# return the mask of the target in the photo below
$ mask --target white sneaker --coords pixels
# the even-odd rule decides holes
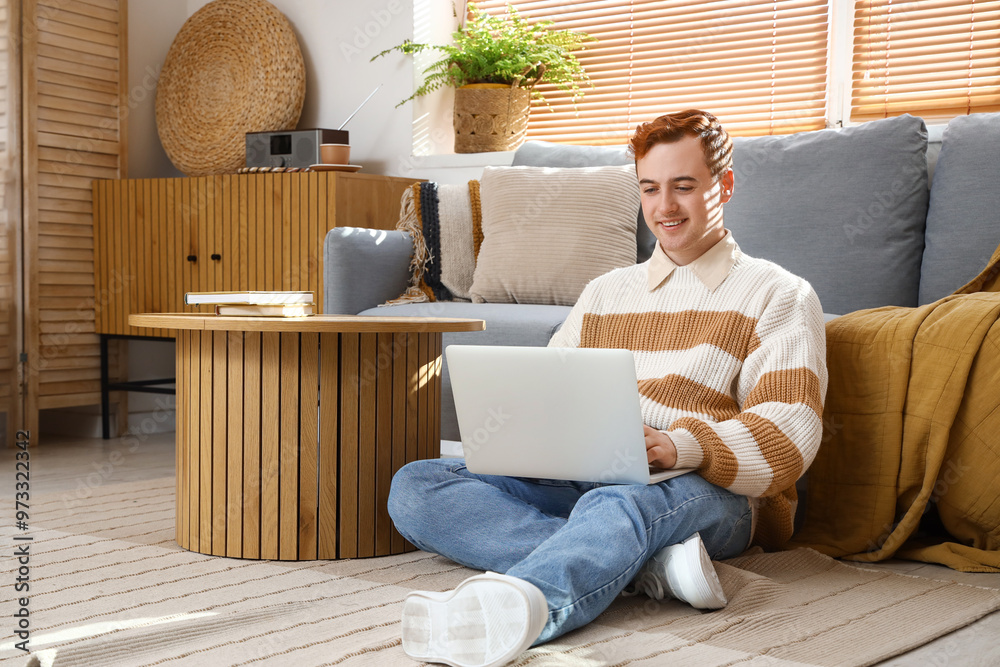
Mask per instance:
[[[517,657],[538,638],[547,621],[548,611],[544,594],[532,583],[510,576],[489,572],[464,580],[455,590],[442,592],[413,591],[405,597],[402,614],[402,645],[406,654],[416,660],[446,664],[455,667],[492,667],[502,665]]]
[[[667,595],[683,601],[698,609],[718,609],[724,607],[727,601],[714,567],[698,533],[683,542],[666,547],[655,553],[642,567],[633,581],[636,591],[644,593],[651,598],[659,600]]]

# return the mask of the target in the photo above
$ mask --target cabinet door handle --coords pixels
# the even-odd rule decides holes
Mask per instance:
[[[187,256],[187,261],[192,262],[196,262],[197,258],[196,255],[195,255],[192,254]]]
[[[214,253],[210,255],[211,259],[216,261],[221,260],[221,254],[218,253]]]

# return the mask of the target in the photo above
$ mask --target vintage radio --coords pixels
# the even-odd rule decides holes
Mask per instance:
[[[320,144],[349,144],[349,133],[345,130],[319,129],[298,130],[246,133],[246,167],[306,167],[322,163]]]

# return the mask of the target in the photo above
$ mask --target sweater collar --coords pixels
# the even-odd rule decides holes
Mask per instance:
[[[687,265],[698,279],[703,283],[710,292],[715,290],[726,278],[737,260],[739,249],[730,231],[726,230],[725,237],[713,246],[702,255]],[[657,242],[647,266],[648,288],[651,292],[659,287],[678,267],[665,253]]]

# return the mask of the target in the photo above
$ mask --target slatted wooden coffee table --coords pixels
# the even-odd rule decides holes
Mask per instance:
[[[483,330],[483,320],[443,318],[378,317],[317,315],[303,318],[225,317],[194,314],[132,314],[128,323],[133,326],[179,330],[176,344],[177,412],[177,542],[184,548],[205,554],[256,559],[306,560],[388,555],[414,549],[393,528],[386,507],[392,473],[409,461],[439,456],[441,332]]]

